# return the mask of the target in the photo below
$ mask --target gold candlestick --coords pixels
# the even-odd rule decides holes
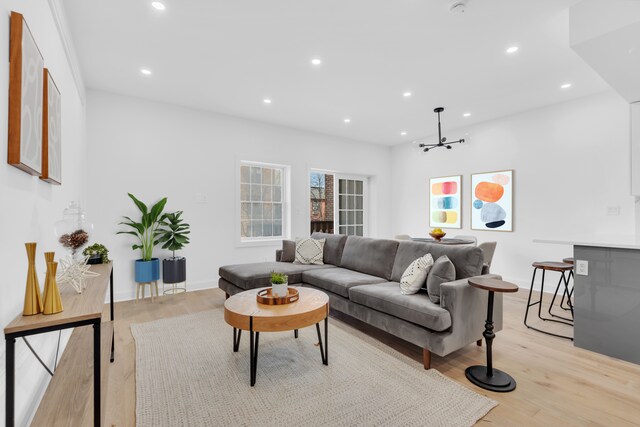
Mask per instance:
[[[41,297],[39,283],[35,267],[36,244],[35,242],[25,243],[28,260],[28,267],[23,314],[24,316],[39,314],[43,310]]]
[[[45,296],[46,296],[48,288],[48,280],[49,272],[48,263],[50,262],[54,262],[54,260],[55,252],[45,252],[44,254],[45,262],[45,266],[47,266],[47,268],[44,283],[44,288],[42,294],[43,306],[44,304]]]
[[[56,279],[57,263],[55,262],[47,262],[47,269],[45,287],[43,314],[47,315],[51,314],[55,314],[63,311],[60,293],[58,288]],[[50,253],[52,258],[54,253]]]

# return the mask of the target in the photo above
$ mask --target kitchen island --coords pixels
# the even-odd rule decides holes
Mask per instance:
[[[534,243],[572,245],[575,259],[574,324],[574,344],[579,347],[635,363],[640,364],[640,240],[635,236],[608,236],[600,237],[569,239],[535,239]]]

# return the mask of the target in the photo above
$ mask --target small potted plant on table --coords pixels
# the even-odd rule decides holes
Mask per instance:
[[[272,272],[271,275],[272,292],[273,296],[280,297],[286,297],[288,293],[288,277],[285,273]]]
[[[133,250],[141,250],[142,258],[135,261],[135,280],[139,283],[146,283],[157,282],[160,277],[159,259],[153,257],[153,249],[158,244],[158,240],[161,215],[167,202],[167,197],[163,198],[150,208],[130,193],[128,195],[140,211],[141,215],[141,220],[137,222],[128,217],[124,217],[125,221],[119,223],[134,229],[131,231],[121,231],[116,234],[129,234],[135,236],[138,240],[138,244],[131,245]]]
[[[183,249],[189,242],[189,224],[183,222],[182,216],[182,210],[177,212],[164,214],[161,220],[161,224],[162,228],[159,229],[159,236],[158,243],[163,244],[162,248],[170,250],[173,254],[171,258],[163,259],[163,283],[172,284],[173,288],[166,291],[163,293],[177,293],[186,291],[186,257],[176,257],[175,251]],[[176,284],[185,282],[185,288],[176,288]]]
[[[83,250],[83,255],[88,257],[87,264],[108,264],[110,261],[108,257],[108,249],[104,245],[97,243],[89,246]]]

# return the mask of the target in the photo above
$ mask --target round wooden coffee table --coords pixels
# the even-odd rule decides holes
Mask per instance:
[[[469,285],[489,292],[487,317],[483,334],[486,341],[487,366],[478,365],[469,367],[465,370],[465,374],[468,380],[480,387],[495,392],[508,392],[516,389],[516,381],[508,374],[500,370],[493,368],[492,353],[492,343],[495,336],[493,322],[493,314],[494,296],[495,292],[509,293],[518,291],[518,286],[512,283],[496,279],[486,278],[470,278],[468,281]]]
[[[323,292],[311,288],[297,287],[300,296],[299,300],[289,304],[277,305],[266,305],[257,302],[256,295],[262,288],[242,292],[228,298],[224,305],[224,315],[226,323],[233,327],[233,351],[238,352],[242,330],[250,331],[250,384],[254,387],[256,379],[259,337],[260,332],[271,332],[294,331],[294,337],[298,338],[298,330],[315,324],[318,337],[321,356],[324,365],[328,365],[328,330],[329,296]],[[319,323],[324,319],[324,347]]]

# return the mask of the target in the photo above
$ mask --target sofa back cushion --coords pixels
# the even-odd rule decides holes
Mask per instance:
[[[317,240],[326,239],[324,247],[323,262],[326,264],[331,264],[336,266],[340,266],[347,237],[346,235],[339,235],[315,232],[310,236]]]
[[[410,264],[416,259],[428,253],[436,260],[445,254],[455,266],[456,274],[456,279],[463,279],[475,276],[481,275],[484,258],[483,251],[477,247],[458,245],[446,245],[421,242],[403,241],[399,243],[392,271],[391,280],[399,282],[403,273]]]
[[[348,236],[342,257],[341,266],[342,267],[383,278],[387,280],[391,278],[395,258],[398,247],[398,241],[392,240],[367,238],[355,236]],[[404,269],[400,272],[400,276],[411,262],[420,256],[415,256],[406,264]]]

